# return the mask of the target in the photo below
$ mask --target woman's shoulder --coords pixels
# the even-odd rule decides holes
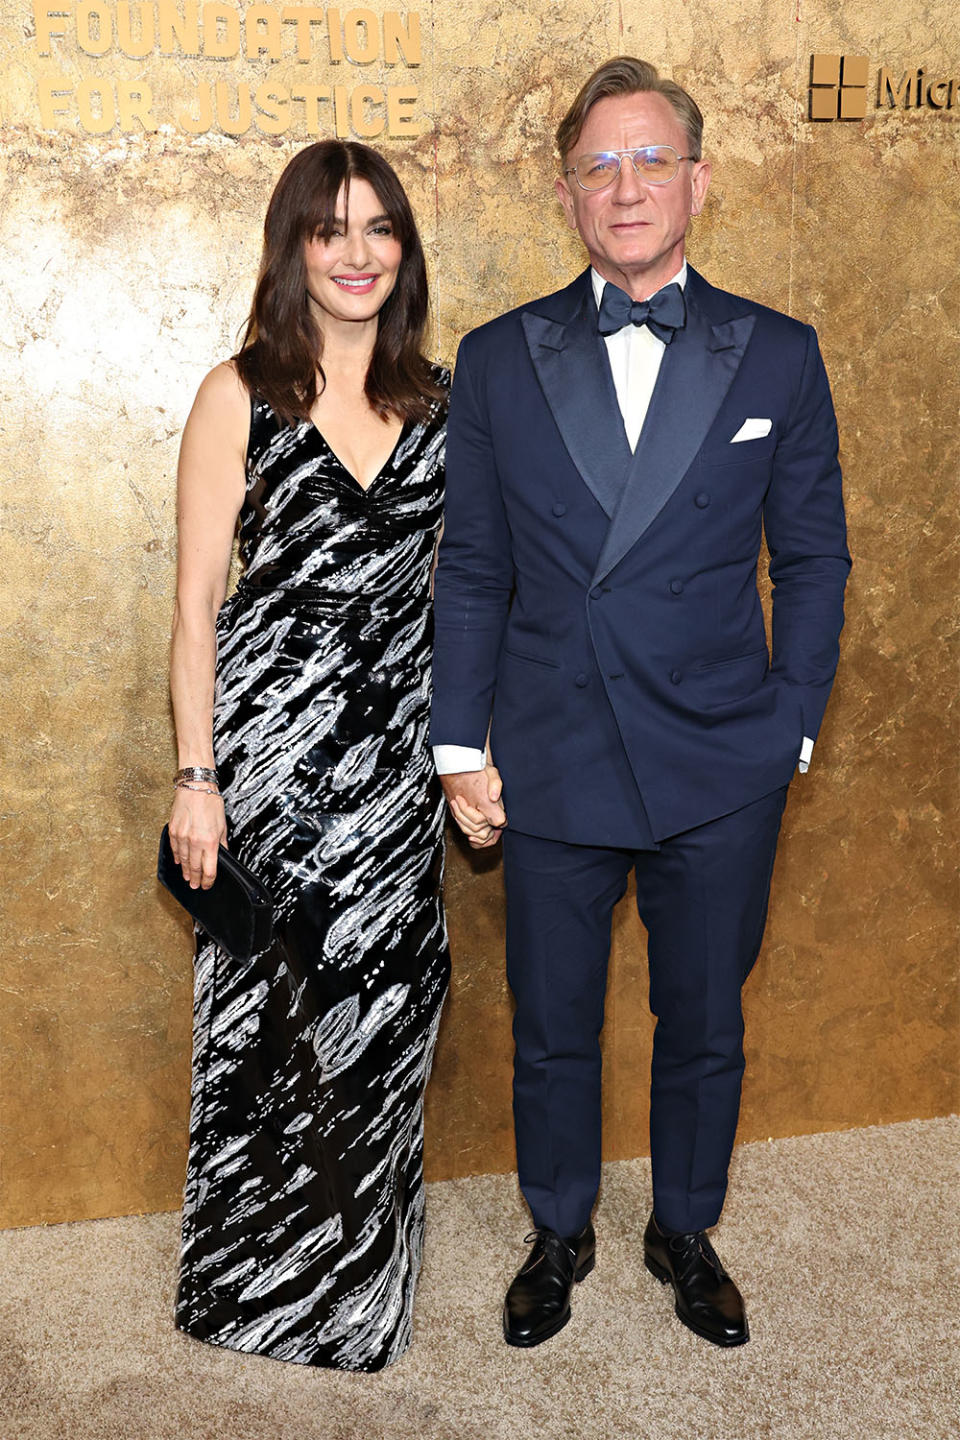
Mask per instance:
[[[219,364],[209,371],[200,384],[187,422],[186,433],[192,436],[208,436],[218,444],[244,452],[249,427],[251,410],[249,394],[232,362],[228,360]]]
[[[197,393],[197,402],[205,407],[214,406],[220,409],[228,409],[240,413],[249,414],[250,402],[250,392],[241,377],[233,358],[221,362],[208,372],[201,383]]]

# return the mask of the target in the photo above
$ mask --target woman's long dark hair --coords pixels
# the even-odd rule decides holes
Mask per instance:
[[[247,388],[266,400],[283,423],[306,420],[325,384],[322,368],[322,336],[309,310],[303,245],[315,235],[332,236],[339,192],[355,178],[366,180],[375,192],[403,250],[396,285],[380,311],[376,340],[365,383],[365,394],[373,410],[384,419],[391,413],[405,420],[425,421],[444,394],[420,348],[429,308],[424,253],[409,202],[395,171],[376,151],[360,143],[325,139],[298,152],[283,170],[267,208],[260,272],[242,343],[234,362]]]

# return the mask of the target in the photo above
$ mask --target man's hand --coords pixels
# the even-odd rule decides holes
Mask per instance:
[[[499,841],[501,831],[507,824],[506,814],[501,801],[502,783],[499,771],[489,762],[483,771],[453,773],[439,777],[453,817],[473,848],[490,848]]]

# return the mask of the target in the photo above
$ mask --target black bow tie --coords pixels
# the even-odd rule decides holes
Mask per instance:
[[[676,331],[684,326],[686,317],[684,292],[676,281],[664,287],[647,300],[635,302],[619,287],[607,282],[602,293],[598,319],[599,332],[603,336],[614,334],[629,324],[636,326],[646,325],[665,345],[670,343]]]

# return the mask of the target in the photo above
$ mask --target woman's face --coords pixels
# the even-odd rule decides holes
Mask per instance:
[[[350,184],[348,207],[344,187],[338,196],[333,234],[326,238],[316,236],[304,243],[308,294],[324,315],[340,322],[368,322],[376,316],[395,286],[402,258],[402,248],[382,204],[369,182],[356,177]]]

